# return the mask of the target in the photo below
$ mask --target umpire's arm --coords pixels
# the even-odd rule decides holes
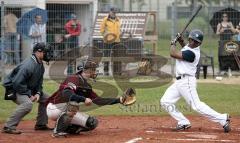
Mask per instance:
[[[15,91],[20,94],[29,96],[29,97],[33,95],[31,95],[31,91],[32,90],[28,89],[27,81],[28,79],[31,75],[31,74],[28,69],[28,66],[24,66],[20,68],[15,77],[13,80],[13,87],[14,91]]]
[[[43,77],[45,70],[43,67],[42,71],[41,80],[40,78],[39,83],[36,90],[37,94],[39,94],[41,97],[43,94],[43,90],[42,92],[43,88]]]

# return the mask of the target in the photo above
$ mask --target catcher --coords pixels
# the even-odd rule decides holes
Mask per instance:
[[[86,81],[90,79],[95,79],[97,76],[96,71],[97,65],[94,61],[90,60],[84,60],[77,68],[78,72],[74,75],[68,76],[60,85],[59,89],[48,99],[47,103],[47,113],[48,117],[56,122],[52,137],[64,137],[68,134],[79,134],[80,132],[93,130],[97,127],[98,123],[97,118],[91,116],[81,112],[79,112],[79,103],[84,102],[87,106],[93,103],[97,105],[111,105],[119,103],[124,105],[128,105],[132,104],[136,101],[134,89],[130,88],[125,91],[124,95],[118,98],[104,98],[100,97],[92,90],[92,86]]]

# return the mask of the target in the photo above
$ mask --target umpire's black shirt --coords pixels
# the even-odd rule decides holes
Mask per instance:
[[[43,63],[40,63],[37,59],[37,57],[33,54],[31,57],[25,60],[21,63],[15,68],[13,70],[9,75],[8,74],[4,80],[3,85],[6,87],[12,87],[13,91],[14,91],[19,94],[24,95],[30,96],[34,95],[38,92],[42,92],[43,77],[45,69],[44,68]]]

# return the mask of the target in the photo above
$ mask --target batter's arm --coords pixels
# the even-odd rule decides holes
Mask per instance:
[[[172,58],[179,59],[183,59],[182,54],[182,52],[178,51],[176,48],[176,44],[171,44],[170,51],[170,55]]]
[[[185,60],[183,61],[192,62],[190,63],[194,62],[195,56],[195,54],[191,51],[190,50],[180,51],[176,50],[176,45],[172,44],[174,45],[171,45],[170,52],[170,56],[176,59]]]

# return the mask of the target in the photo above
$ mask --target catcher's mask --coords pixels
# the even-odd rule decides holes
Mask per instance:
[[[51,50],[51,46],[49,45],[45,46],[47,45],[44,43],[36,43],[33,48],[33,53],[38,52],[36,51],[41,52],[45,53],[44,54],[43,61],[47,62],[48,64],[50,60],[51,60],[53,56],[53,51]]]
[[[98,64],[92,60],[86,59],[88,60],[85,60],[81,61],[81,62],[77,67],[78,73],[81,73],[85,71],[88,71],[90,75],[89,78],[96,79],[96,78],[98,74],[96,71],[96,69],[98,66]]]

